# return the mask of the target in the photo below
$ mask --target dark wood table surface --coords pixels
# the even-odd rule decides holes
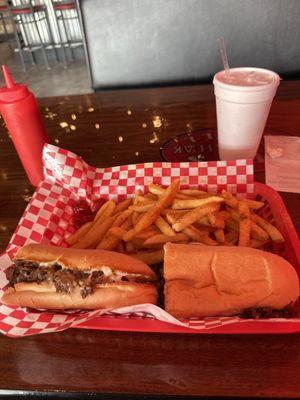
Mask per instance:
[[[300,370],[300,335],[210,335],[160,334],[80,330],[71,329],[60,333],[40,335],[19,339],[10,339],[0,335],[0,394],[55,393],[54,397],[72,393],[131,394],[194,396],[257,397],[300,398],[299,374]],[[98,167],[161,160],[160,147],[168,138],[182,133],[216,126],[215,108],[212,85],[104,92],[86,95],[38,99],[44,119],[52,143],[80,154],[89,163]],[[33,191],[26,177],[3,124],[0,119],[0,248],[4,250]],[[285,133],[294,136],[300,133],[300,81],[282,82],[272,107],[267,124],[268,130]],[[282,196],[296,227],[300,231],[300,194],[283,193]],[[264,181],[264,173],[257,173],[255,177],[260,181]]]

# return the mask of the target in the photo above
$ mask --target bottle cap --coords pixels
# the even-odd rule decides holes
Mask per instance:
[[[0,101],[6,103],[14,102],[20,100],[25,97],[27,97],[30,92],[29,91],[26,85],[22,84],[15,84],[6,65],[2,65],[3,74],[6,86],[0,88]]]

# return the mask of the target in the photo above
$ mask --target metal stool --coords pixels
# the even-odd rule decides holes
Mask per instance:
[[[4,38],[5,42],[9,45],[11,53],[13,54],[14,50],[12,45],[10,44],[13,42],[15,42],[15,40],[10,38],[9,35],[7,28],[7,22],[10,22],[12,26],[12,23],[11,18],[8,7],[7,6],[4,2],[5,1],[0,1],[0,23],[2,23],[4,34]]]
[[[9,1],[6,0],[6,4],[8,8],[13,24],[14,33],[20,55],[23,70],[26,71],[26,68],[24,56],[24,51],[28,51],[29,53],[32,64],[36,64],[33,53],[38,50],[42,50],[43,55],[47,69],[51,69],[49,63],[46,50],[50,47],[54,49],[57,62],[58,58],[56,47],[55,49],[52,33],[50,27],[47,8],[44,4],[34,4],[32,0],[24,2],[21,0],[19,5],[11,5]]]
[[[5,41],[8,42],[9,38],[7,29],[5,21],[10,19],[9,12],[8,8],[7,8],[6,4],[2,4],[2,2],[0,2],[0,21],[2,24],[4,32]]]
[[[65,68],[67,68],[67,56],[65,47],[68,47],[70,51],[70,58],[72,62],[75,58],[73,48],[79,46],[83,45],[82,33],[80,27],[76,2],[72,0],[52,1],[53,8],[58,28],[58,35],[63,54],[63,57]]]

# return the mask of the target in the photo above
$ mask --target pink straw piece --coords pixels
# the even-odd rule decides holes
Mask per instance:
[[[219,46],[222,59],[224,67],[225,72],[225,76],[226,75],[230,74],[230,70],[227,56],[225,44],[224,38],[222,36],[218,38]]]

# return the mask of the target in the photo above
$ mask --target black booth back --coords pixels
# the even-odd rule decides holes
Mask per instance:
[[[209,82],[216,71],[223,69],[218,47],[217,38],[222,35],[225,39],[230,66],[256,66],[270,69],[280,73],[284,77],[300,77],[300,0],[80,0],[80,6],[93,89],[97,89],[164,85],[197,82]]]

